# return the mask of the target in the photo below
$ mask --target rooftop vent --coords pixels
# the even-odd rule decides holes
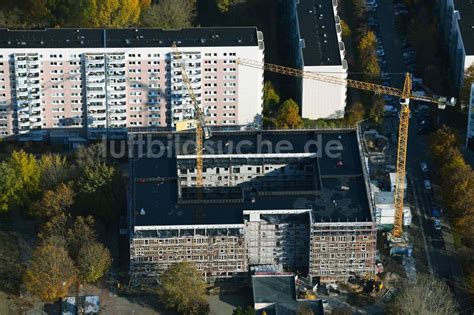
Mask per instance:
[[[146,209],[142,208],[140,210],[140,215],[143,216],[146,214],[145,210]]]

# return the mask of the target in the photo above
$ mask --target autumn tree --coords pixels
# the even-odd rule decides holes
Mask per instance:
[[[346,113],[346,121],[347,121],[349,125],[353,126],[358,122],[364,119],[365,115],[365,109],[362,103],[358,102],[356,102],[350,106]]]
[[[457,313],[455,300],[449,288],[445,282],[432,275],[419,275],[416,284],[405,284],[397,296],[396,295],[392,303],[387,311],[388,314],[427,314],[434,315],[455,314]]]
[[[280,97],[276,91],[271,81],[265,81],[264,86],[264,93],[263,106],[264,115],[268,116],[276,110],[278,105],[280,102]]]
[[[473,64],[465,71],[464,78],[464,82],[461,88],[460,93],[460,102],[462,106],[468,106],[470,101],[471,89],[471,87],[474,82],[474,64]]]
[[[364,19],[365,19],[366,9],[366,5],[365,0],[354,0],[352,1],[353,7],[353,13],[357,20],[360,21]]]
[[[79,251],[84,244],[91,243],[96,240],[97,235],[94,228],[95,222],[94,217],[90,216],[85,217],[79,216],[75,218],[75,219],[71,227],[67,230],[66,235],[68,246],[69,252],[72,258],[75,259],[78,257]]]
[[[446,160],[447,156],[446,154],[450,148],[456,148],[459,142],[457,137],[455,133],[451,131],[448,127],[444,126],[437,130],[429,139],[429,144],[430,150],[436,162],[441,164]]]
[[[291,99],[287,99],[282,105],[279,110],[278,115],[276,121],[278,128],[289,129],[294,129],[301,128],[303,124],[303,120],[299,114],[299,107],[297,103]]]
[[[379,77],[380,73],[380,68],[377,57],[376,53],[377,43],[375,34],[371,31],[369,31],[364,35],[362,36],[360,40],[358,45],[359,57],[361,65],[361,69],[367,76],[367,80],[373,80]]]
[[[141,18],[141,25],[145,27],[157,27],[167,29],[175,29],[189,27],[193,27],[193,22],[196,16],[196,2],[193,0],[160,0],[157,4],[153,5],[147,9],[143,10]]]
[[[247,0],[216,0],[216,3],[218,8],[220,12],[227,12],[234,6],[238,4],[244,3]]]
[[[72,178],[72,172],[71,167],[68,162],[65,156],[62,156],[58,154],[47,154],[43,155],[39,161],[39,166],[41,170],[41,175],[40,186],[42,190],[51,190],[55,188],[60,184],[67,182]]]
[[[66,184],[62,183],[57,186],[56,189],[47,191],[44,193],[42,199],[34,203],[29,213],[36,217],[41,218],[50,218],[59,215],[65,211],[73,205],[74,199],[75,194],[72,187],[72,183]]]
[[[41,171],[35,158],[32,154],[27,153],[23,151],[13,151],[10,158],[6,161],[0,164],[0,211],[6,211],[16,206],[23,206],[27,209],[30,204],[32,195],[38,192],[41,173]]]
[[[377,124],[379,124],[382,122],[384,113],[384,104],[385,104],[382,98],[377,96],[378,97],[374,97],[371,108],[370,109],[369,116],[371,120]]]
[[[172,265],[165,271],[160,276],[159,280],[160,286],[158,290],[158,294],[166,307],[175,310],[181,314],[187,314],[191,315],[196,314],[205,314],[209,308],[205,295],[206,285],[202,275],[191,263],[184,261]]]
[[[64,245],[66,246],[65,236],[66,234],[68,222],[71,216],[65,213],[61,213],[52,217],[47,221],[43,224],[38,235],[41,240],[45,240],[53,237],[64,238]]]
[[[87,283],[94,283],[99,279],[106,273],[109,268],[111,264],[111,256],[109,250],[101,244],[94,241],[95,242],[86,243],[82,244],[77,256],[76,261],[76,265],[78,272],[78,276],[81,281]]]
[[[340,23],[342,31],[342,37],[345,39],[350,38],[352,36],[352,32],[348,24],[343,20],[341,20]]]
[[[27,290],[32,294],[37,296],[42,300],[46,302],[53,302],[63,297],[67,296],[70,286],[74,283],[76,276],[76,270],[73,262],[64,248],[51,245],[47,243],[37,247],[33,253],[32,258],[24,276],[24,284]]]
[[[141,12],[142,6],[148,7],[149,2],[144,2],[140,0],[84,0],[85,4],[81,13],[82,22],[81,22],[83,27],[125,27],[138,24]]]

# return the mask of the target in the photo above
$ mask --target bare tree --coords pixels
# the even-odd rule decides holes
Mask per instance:
[[[431,275],[420,275],[417,280],[417,284],[405,284],[399,293],[394,299],[392,303],[387,310],[387,314],[426,315],[434,315],[457,314],[456,305],[452,294],[447,284],[443,281]]]

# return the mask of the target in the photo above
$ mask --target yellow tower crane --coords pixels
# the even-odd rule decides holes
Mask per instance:
[[[367,82],[337,77],[319,73],[297,69],[246,59],[239,59],[238,64],[281,74],[287,75],[334,84],[373,92],[377,94],[389,95],[399,97],[401,106],[397,152],[396,177],[394,198],[395,206],[395,217],[394,226],[391,234],[393,238],[400,238],[403,233],[403,216],[405,177],[409,122],[410,115],[409,100],[418,100],[437,104],[439,109],[444,109],[447,105],[454,106],[456,102],[454,98],[449,99],[445,97],[433,96],[435,95],[421,96],[413,95],[411,75],[408,72],[405,77],[404,88],[400,89]]]
[[[193,126],[196,130],[196,175],[196,185],[199,199],[202,198],[203,176],[203,146],[204,136],[207,140],[211,135],[210,129],[205,126],[204,114],[198,102],[186,70],[185,59],[177,47],[175,42],[172,46],[173,52],[173,63],[177,63],[180,69],[182,80],[186,89],[190,96],[194,111],[194,116],[195,120],[180,122],[178,123],[180,127],[177,127],[177,131],[193,128]]]

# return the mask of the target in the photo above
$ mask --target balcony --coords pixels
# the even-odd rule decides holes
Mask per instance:
[[[88,112],[88,116],[94,119],[95,121],[95,119],[100,120],[105,119],[107,114],[105,112],[103,113],[94,113]]]

